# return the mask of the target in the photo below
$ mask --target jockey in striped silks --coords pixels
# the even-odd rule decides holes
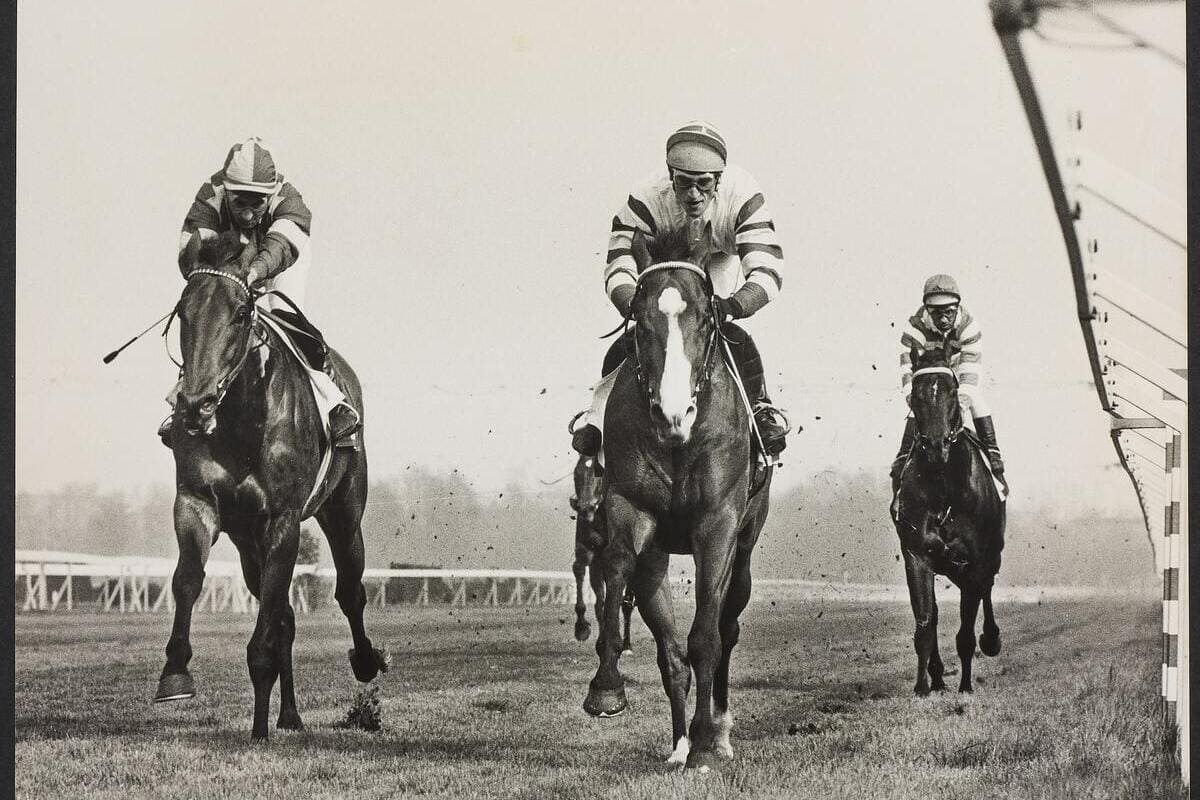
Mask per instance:
[[[310,257],[311,213],[297,189],[277,172],[273,156],[259,138],[252,137],[231,147],[222,168],[200,186],[183,222],[179,243],[180,270],[188,269],[183,257],[193,236],[205,242],[227,231],[239,230],[243,240],[258,250],[247,271],[246,284],[260,289],[281,291],[303,312]],[[331,438],[337,446],[356,446],[355,434],[360,426],[360,415],[346,403],[344,395],[338,388],[331,359],[325,358],[309,372],[318,390],[335,404],[330,413]],[[328,351],[322,333],[302,315],[295,314],[286,302],[274,295],[266,295],[259,302],[318,341],[322,353]],[[169,448],[172,415],[159,426],[160,436]],[[166,398],[174,406],[179,383]]]
[[[985,447],[992,470],[998,477],[1004,473],[1004,466],[998,446],[991,412],[981,389],[982,362],[981,329],[965,306],[961,305],[961,294],[955,280],[949,275],[939,274],[931,277],[924,284],[922,305],[907,322],[902,333],[900,345],[901,384],[907,404],[910,398],[912,378],[911,351],[942,347],[947,340],[952,342],[951,366],[959,382],[958,395],[965,416],[968,412],[973,420],[976,433]],[[910,411],[906,419],[900,450],[891,468],[891,478],[896,481],[911,450],[916,437],[916,423]]]
[[[756,180],[744,170],[728,162],[725,139],[708,123],[692,122],[673,132],[666,142],[666,170],[660,169],[629,196],[612,220],[604,282],[607,296],[622,315],[628,316],[639,272],[631,251],[634,233],[640,231],[651,240],[662,233],[688,229],[696,252],[710,256],[708,267],[724,329],[732,334],[731,346],[749,398],[754,406],[754,418],[768,455],[775,456],[785,448],[788,427],[767,395],[761,358],[748,333],[727,321],[750,317],[780,293],[783,256],[772,217]],[[573,448],[582,455],[593,456],[600,452],[605,403],[629,343],[618,338],[605,356],[602,381],[596,386],[593,404],[583,424],[573,430]]]

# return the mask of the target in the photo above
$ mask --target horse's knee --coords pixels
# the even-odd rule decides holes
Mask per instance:
[[[347,614],[362,610],[366,604],[365,589],[359,581],[352,584],[339,583],[335,591],[335,598],[343,612]]]
[[[956,646],[960,657],[965,657],[973,654],[976,646],[976,637],[973,631],[967,630],[961,630],[956,636]]]

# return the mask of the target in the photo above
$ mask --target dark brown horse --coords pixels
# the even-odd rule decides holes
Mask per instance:
[[[180,556],[172,583],[176,611],[155,701],[183,699],[196,693],[188,666],[191,656],[190,629],[193,606],[201,590],[210,548],[220,531],[225,531],[238,549],[246,585],[261,604],[246,659],[254,691],[253,739],[267,739],[270,697],[277,678],[280,684],[279,729],[303,729],[294,694],[292,658],[296,619],[288,598],[302,520],[314,514],[326,535],[337,571],[336,599],[349,622],[354,646],[349,658],[357,680],[367,682],[387,665],[364,631],[364,549],[360,525],[367,493],[367,463],[364,449],[336,448],[322,486],[306,504],[318,476],[324,427],[305,369],[260,318],[255,293],[244,281],[253,251],[234,232],[202,244],[194,236],[181,262],[188,281],[177,306],[184,371],[172,431],[177,477],[174,519]],[[352,405],[362,410],[361,390],[349,364],[330,350]]]
[[[891,512],[901,545],[915,624],[914,643],[917,659],[916,695],[926,695],[932,690],[944,690],[944,668],[937,646],[938,611],[934,589],[934,574],[946,575],[960,590],[960,627],[955,641],[962,666],[959,692],[972,692],[972,659],[976,645],[975,622],[981,602],[984,613],[983,633],[978,643],[983,654],[994,657],[1001,649],[1000,632],[994,618],[991,597],[994,578],[1000,568],[1006,517],[1006,506],[989,473],[986,457],[964,426],[957,393],[958,381],[950,365],[949,342],[945,348],[912,353],[913,373],[911,407],[918,431],[915,445],[902,472]]]
[[[583,707],[595,716],[611,716],[626,709],[623,679],[617,667],[621,599],[628,582],[633,585],[639,610],[656,641],[659,667],[671,707],[673,751],[668,762],[708,768],[718,754],[730,758],[729,661],[739,634],[738,617],[750,599],[750,558],[768,510],[770,470],[756,484],[749,414],[726,361],[709,278],[682,237],[661,237],[651,252],[640,236],[635,237],[634,253],[640,272],[632,307],[634,354],[621,368],[609,398],[604,423],[608,488],[605,503],[610,540],[599,556],[607,588],[597,645],[599,664]],[[670,553],[694,556],[696,609],[685,651],[676,637],[668,567]],[[693,670],[696,678],[696,706],[690,728],[685,720]]]
[[[601,619],[604,597],[604,576],[592,566],[596,555],[608,541],[606,518],[603,509],[604,486],[605,482],[602,472],[592,456],[581,456],[574,470],[575,493],[569,502],[576,515],[575,552],[572,568],[576,585],[576,598],[575,605],[576,619],[574,633],[576,640],[583,642],[589,638],[591,629],[586,613],[583,588],[585,577],[589,580],[595,600],[597,621]],[[631,614],[635,603],[631,587],[627,587],[622,606],[623,618],[623,652],[631,652],[630,631]]]

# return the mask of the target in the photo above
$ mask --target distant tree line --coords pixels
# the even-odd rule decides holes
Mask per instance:
[[[458,471],[439,473],[412,466],[395,477],[372,481],[364,524],[368,567],[415,564],[443,567],[568,570],[572,561],[574,524],[568,502],[571,488],[568,482],[532,489],[514,484],[502,490],[483,490]],[[772,495],[770,515],[754,557],[755,576],[895,584],[904,582],[896,536],[888,517],[889,489],[886,480],[865,472],[827,471]],[[1010,508],[1001,581],[1010,584],[1146,585],[1155,579],[1153,558],[1140,517],[1085,515],[1060,520],[1052,509],[1014,507]],[[93,485],[69,484],[53,491],[16,493],[16,546],[21,549],[63,550],[108,555],[176,556],[172,517],[173,491],[163,484],[132,491],[102,490]],[[328,548],[313,521],[307,521],[301,552],[301,563],[329,563]]]

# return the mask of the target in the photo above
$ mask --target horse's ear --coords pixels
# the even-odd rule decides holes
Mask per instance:
[[[651,263],[651,258],[645,234],[639,229],[634,232],[631,247],[632,255],[637,265],[639,274],[646,269]]]
[[[182,275],[186,279],[195,267],[197,263],[202,242],[199,232],[194,232],[190,237],[187,244],[180,254],[179,259],[179,267]]]

